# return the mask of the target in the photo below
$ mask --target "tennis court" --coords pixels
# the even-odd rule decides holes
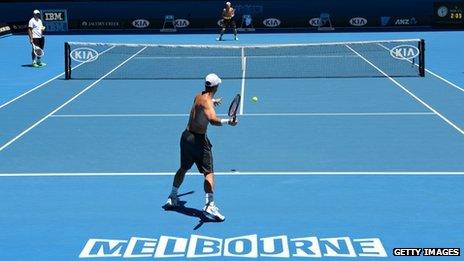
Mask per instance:
[[[462,247],[464,196],[464,106],[463,52],[459,44],[464,38],[463,32],[426,32],[420,33],[247,34],[240,37],[240,46],[235,42],[215,43],[213,35],[131,36],[104,35],[48,36],[48,68],[34,69],[20,66],[28,61],[24,36],[13,36],[0,39],[1,44],[16,51],[7,54],[2,64],[4,91],[0,91],[0,186],[2,260],[24,260],[32,256],[40,260],[75,260],[82,256],[89,239],[109,239],[127,242],[134,236],[152,243],[165,236],[189,239],[189,246],[170,242],[164,250],[180,256],[209,254],[208,260],[244,259],[238,256],[254,253],[246,242],[234,250],[235,256],[226,256],[215,246],[203,247],[198,242],[257,234],[257,256],[263,259],[288,258],[299,254],[337,260],[344,256],[374,259],[380,248],[364,249],[359,239],[379,238],[388,258],[399,258],[392,255],[393,247]],[[203,204],[202,177],[193,169],[181,188],[186,205],[182,211],[165,211],[161,208],[171,188],[172,176],[179,166],[179,136],[186,126],[193,96],[203,88],[202,74],[210,72],[210,59],[216,62],[219,75],[226,75],[217,95],[226,101],[216,111],[224,116],[227,112],[229,102],[238,92],[243,96],[237,127],[209,127],[209,134],[213,147],[216,175],[216,202],[227,219],[221,223],[209,222],[200,214]],[[94,62],[75,64],[69,80],[64,79],[63,43],[83,42],[141,44],[131,46],[105,45],[93,46],[100,54]],[[420,77],[419,66],[408,60],[395,61],[389,51],[402,43],[388,41],[400,39],[425,39],[425,77]],[[172,50],[168,59],[148,53],[157,48],[145,44],[202,45],[211,48]],[[276,44],[255,61],[250,57],[244,74],[242,49]],[[302,44],[343,42],[343,52],[329,44],[320,51],[295,47]],[[301,245],[291,243],[309,237],[317,237],[319,244],[303,251]],[[128,247],[122,246],[120,257],[114,245],[106,245],[118,260]],[[146,244],[139,258],[154,258]],[[199,240],[192,248],[193,234],[209,238]],[[375,56],[365,46],[371,46],[375,42]],[[262,246],[266,240],[274,242],[271,248]],[[277,45],[288,45],[283,53]],[[251,101],[252,96],[260,97],[258,102]],[[95,246],[88,253],[99,251]]]

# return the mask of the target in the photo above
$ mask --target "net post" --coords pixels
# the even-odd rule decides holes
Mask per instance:
[[[421,39],[419,43],[419,49],[420,53],[419,60],[419,73],[421,77],[424,77],[425,75],[425,40],[423,39]]]
[[[65,66],[65,79],[69,80],[70,78],[71,80],[71,70],[70,53],[70,46],[68,42],[65,42],[64,44],[64,48]]]

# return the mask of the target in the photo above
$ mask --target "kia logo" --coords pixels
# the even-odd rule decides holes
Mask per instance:
[[[349,23],[353,26],[357,26],[360,27],[366,25],[368,22],[368,20],[362,17],[355,17],[351,19],[350,19]]]
[[[90,62],[95,61],[98,57],[99,53],[95,50],[90,48],[84,47],[80,48],[78,48],[72,51],[71,51],[70,55],[73,60],[75,61],[84,63],[85,62]]]
[[[320,18],[313,18],[309,20],[309,24],[314,27],[317,27],[322,26],[322,22]]]
[[[281,21],[279,19],[275,18],[268,18],[263,21],[263,24],[267,27],[278,27],[281,23]]]
[[[189,26],[190,24],[189,20],[185,19],[176,19],[175,22],[175,26],[178,28],[184,28]]]
[[[138,28],[145,28],[149,26],[150,24],[150,22],[148,20],[144,19],[137,19],[132,22],[132,26]]]
[[[420,52],[420,51],[417,47],[410,45],[400,45],[395,47],[390,50],[390,53],[393,58],[403,60],[409,60],[419,56]]]

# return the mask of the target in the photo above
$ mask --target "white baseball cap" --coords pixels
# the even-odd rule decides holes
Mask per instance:
[[[212,87],[217,86],[222,83],[222,81],[216,74],[212,73],[210,74],[208,74],[205,79],[205,86],[208,87]]]
[[[40,14],[40,11],[39,10],[35,10],[34,9],[33,14]]]

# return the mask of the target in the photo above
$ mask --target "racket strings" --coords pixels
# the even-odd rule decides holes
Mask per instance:
[[[36,46],[34,46],[33,49],[34,49],[34,53],[35,55],[40,57],[43,56],[44,52],[43,51],[40,47]]]
[[[240,104],[240,100],[241,98],[239,94],[238,93],[232,102],[229,108],[229,113],[227,114],[231,117],[235,117],[237,113]]]

